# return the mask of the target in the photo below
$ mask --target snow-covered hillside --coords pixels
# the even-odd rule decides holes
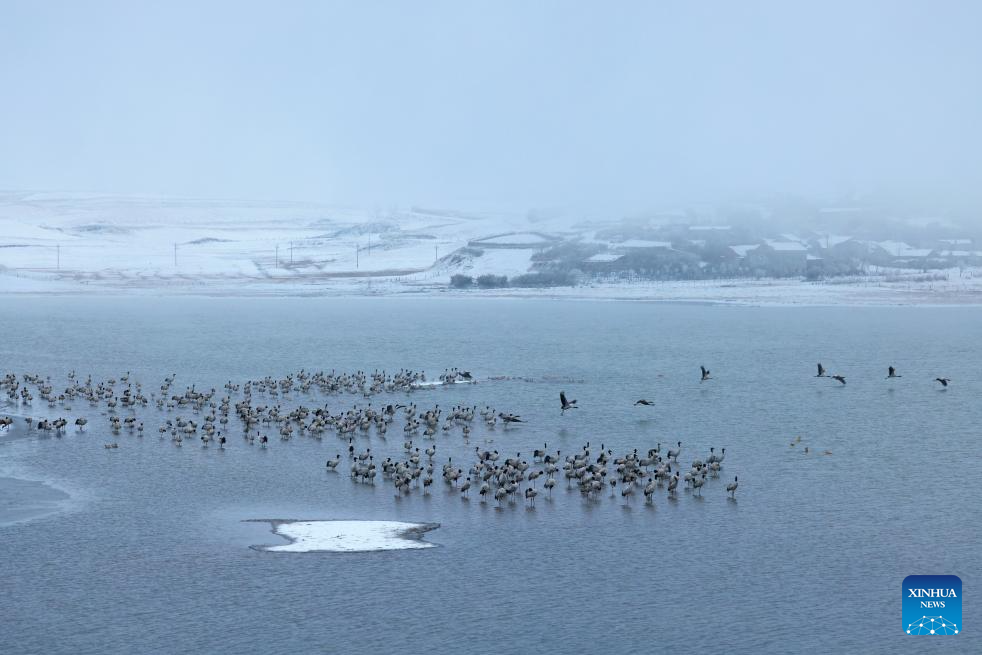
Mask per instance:
[[[487,274],[512,278],[530,272],[534,255],[555,243],[573,242],[623,250],[637,244],[622,240],[614,245],[596,237],[603,223],[574,221],[569,216],[488,214],[441,209],[365,210],[308,203],[212,201],[108,196],[92,194],[0,192],[0,293],[117,293],[121,292],[194,293],[221,295],[362,295],[439,293],[576,298],[726,302],[749,304],[982,304],[982,270],[969,268],[934,271],[931,275],[885,270],[863,277],[838,277],[826,282],[805,282],[799,279],[716,279],[665,282],[610,278],[573,287],[450,290],[451,275],[481,276]],[[604,253],[586,261],[614,260],[621,255]]]
[[[98,196],[91,194],[9,193],[0,195],[0,292],[26,286],[33,288],[40,282],[108,287],[146,287],[292,285],[343,286],[354,280],[409,284],[444,282],[455,272],[519,274],[527,272],[534,249],[489,250],[486,257],[457,252],[471,241],[527,228],[525,218],[505,215],[479,215],[440,210],[368,211],[305,203],[253,203]]]

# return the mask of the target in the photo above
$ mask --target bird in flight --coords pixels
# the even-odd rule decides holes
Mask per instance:
[[[646,399],[640,399],[634,403],[635,406],[640,405],[649,406],[653,406],[654,404],[653,402]]]
[[[903,376],[897,374],[894,366],[889,366],[888,369],[888,374],[887,379],[894,378],[899,378]]]
[[[700,366],[701,372],[701,382],[712,379],[710,373],[711,372],[702,365]]]
[[[843,385],[847,384],[846,383],[846,378],[842,375],[837,375],[839,374],[831,376],[832,379],[839,382]]]
[[[817,366],[818,374],[814,377],[828,377],[828,376],[825,369],[821,363],[818,363]]]
[[[949,378],[943,377],[938,377],[940,378],[936,378],[936,381],[940,383],[942,386],[946,388],[951,380]]]
[[[560,391],[561,410],[561,414],[564,414],[566,410],[569,410],[577,408],[576,404],[577,400],[568,401],[564,392],[565,391]]]

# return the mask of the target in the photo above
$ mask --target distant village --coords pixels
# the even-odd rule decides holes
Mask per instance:
[[[514,232],[472,240],[467,247],[478,257],[483,250],[503,248],[534,250],[530,273],[508,280],[501,276],[484,275],[482,280],[455,275],[451,286],[559,286],[594,280],[613,281],[627,279],[658,280],[684,280],[738,278],[794,278],[820,280],[843,276],[882,274],[892,271],[938,272],[982,266],[982,243],[944,220],[867,220],[866,210],[833,208],[819,211],[823,223],[836,229],[796,229],[785,232],[767,225],[706,224],[667,220],[627,220],[576,233]],[[846,229],[852,221],[862,230],[852,234]]]

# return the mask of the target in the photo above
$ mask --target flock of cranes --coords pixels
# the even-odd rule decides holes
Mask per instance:
[[[379,394],[407,394],[427,386],[473,383],[472,373],[450,368],[429,384],[423,372],[402,369],[391,375],[384,371],[344,373],[299,371],[280,378],[266,377],[237,384],[228,381],[221,391],[191,385],[179,391],[174,388],[176,375],[167,375],[157,389],[149,392],[128,374],[98,382],[69,373],[66,385],[56,390],[49,376],[6,374],[0,381],[0,389],[9,402],[27,409],[35,406],[35,396],[50,409],[72,410],[72,404],[85,404],[104,415],[113,440],[102,445],[116,451],[120,434],[145,435],[146,412],[155,409],[160,417],[156,433],[179,447],[191,440],[224,450],[237,430],[246,444],[268,449],[271,436],[284,443],[301,436],[319,441],[332,433],[346,445],[349,477],[359,483],[375,484],[377,478],[391,483],[398,494],[428,493],[437,478],[466,498],[473,493],[483,501],[510,503],[522,498],[532,507],[541,492],[551,497],[558,478],[588,498],[597,499],[607,490],[629,502],[636,494],[651,503],[656,490],[664,486],[672,497],[681,485],[700,496],[707,481],[719,478],[726,449],[693,459],[688,469],[678,463],[682,441],[662,452],[661,444],[646,450],[633,449],[619,454],[601,444],[599,450],[588,443],[569,455],[535,448],[530,458],[517,451],[511,458],[475,445],[471,464],[456,463],[451,456],[437,463],[438,435],[460,435],[465,442],[482,423],[485,438],[499,425],[504,431],[527,422],[520,414],[486,406],[420,407],[414,402],[373,404]],[[395,426],[400,424],[404,450],[401,456],[384,456],[355,444],[364,436],[378,448]],[[308,404],[311,394],[326,396],[356,394],[369,401],[332,412],[329,402]],[[27,429],[64,434],[69,419],[25,418]],[[579,406],[560,392],[560,416]],[[325,463],[328,471],[339,471],[343,459],[340,453]],[[79,415],[74,424],[83,433],[89,420]],[[734,497],[738,483],[736,477],[724,488]],[[13,417],[3,417],[0,428],[10,427]],[[655,405],[643,398],[634,405]],[[460,447],[452,442],[447,450],[451,453]]]
[[[560,450],[548,451],[548,443],[532,451],[531,462],[518,451],[514,457],[504,457],[496,450],[484,450],[475,445],[473,463],[461,467],[450,457],[439,468],[435,461],[438,445],[432,444],[422,449],[410,439],[403,443],[403,457],[388,457],[377,463],[370,447],[359,453],[349,441],[350,478],[356,482],[374,484],[378,476],[392,484],[397,494],[406,496],[416,489],[426,496],[438,476],[446,487],[454,489],[465,499],[474,491],[482,502],[513,503],[522,498],[531,507],[542,492],[551,499],[558,478],[565,479],[567,489],[576,489],[584,497],[597,500],[608,490],[611,497],[619,494],[628,504],[635,495],[643,495],[645,504],[653,504],[655,491],[665,486],[668,497],[675,498],[680,483],[700,496],[708,479],[719,478],[726,452],[724,447],[718,453],[713,446],[705,458],[695,458],[686,472],[677,462],[682,449],[681,441],[664,452],[660,443],[645,453],[634,450],[618,455],[602,444],[594,456],[589,442],[564,458]],[[336,472],[343,460],[340,453],[325,462],[327,471]],[[739,485],[738,476],[725,486],[726,493],[733,499]],[[544,476],[541,491],[537,481]]]
[[[272,434],[285,442],[299,435],[319,440],[331,431],[347,444],[350,477],[357,482],[374,484],[377,477],[391,482],[398,494],[407,494],[419,487],[425,495],[438,477],[467,497],[472,492],[501,504],[523,496],[531,506],[540,492],[537,481],[544,476],[542,491],[551,497],[557,474],[587,497],[597,498],[605,488],[629,501],[637,488],[649,503],[661,485],[673,496],[680,482],[699,495],[707,480],[718,479],[726,449],[693,460],[687,471],[677,464],[682,441],[662,453],[660,444],[641,453],[636,449],[617,455],[603,445],[593,453],[589,442],[576,452],[563,456],[535,448],[530,462],[519,452],[500,461],[498,451],[483,451],[476,445],[472,464],[460,466],[449,457],[441,466],[435,463],[436,443],[421,449],[416,440],[459,432],[466,443],[477,423],[492,431],[499,425],[506,429],[526,422],[519,413],[459,405],[447,411],[438,405],[424,410],[411,402],[374,406],[371,400],[381,394],[407,394],[425,387],[474,383],[471,372],[453,368],[444,370],[435,381],[427,381],[425,372],[401,369],[390,375],[384,371],[343,373],[298,371],[279,379],[269,376],[240,384],[226,383],[221,394],[216,389],[202,390],[193,385],[176,394],[172,389],[177,375],[167,375],[158,390],[147,394],[139,382],[130,380],[129,372],[116,379],[93,382],[91,375],[81,381],[73,370],[67,377],[68,385],[56,392],[49,376],[8,374],[0,378],[0,389],[11,403],[32,408],[35,394],[51,409],[71,410],[72,403],[85,403],[104,410],[114,440],[103,445],[108,449],[119,448],[115,437],[124,432],[143,436],[145,426],[136,413],[150,407],[169,414],[156,429],[161,439],[169,437],[177,447],[191,438],[224,449],[233,430],[229,423],[237,423],[246,444],[267,448]],[[404,450],[401,456],[377,458],[370,448],[358,452],[354,438],[373,434],[382,442],[397,418],[401,419]],[[284,406],[292,399],[302,400],[313,392],[326,396],[349,394],[361,396],[370,402],[333,413],[328,406],[308,406],[301,402],[289,409]],[[25,416],[26,429],[63,435],[69,419]],[[560,417],[581,406],[562,391],[559,395]],[[847,378],[840,374],[831,374],[818,362],[815,378],[829,378],[844,386]],[[326,462],[327,470],[337,471],[342,461],[341,453]],[[73,422],[79,433],[84,431],[89,419],[81,415]],[[714,380],[709,369],[700,365],[700,383]],[[885,379],[895,380],[903,377],[891,364]],[[0,430],[9,429],[15,419],[0,416]],[[724,488],[733,497],[739,484],[737,477]],[[655,402],[641,397],[633,406],[653,407]],[[934,379],[946,390],[952,379],[941,376]]]
[[[846,378],[841,374],[829,375],[824,367],[821,363],[817,363],[817,373],[814,377],[821,378],[829,378],[846,386]],[[898,373],[896,368],[892,365],[888,367],[886,379],[896,379],[904,377]],[[946,388],[951,381],[949,377],[938,377],[933,380],[942,385],[942,388]]]

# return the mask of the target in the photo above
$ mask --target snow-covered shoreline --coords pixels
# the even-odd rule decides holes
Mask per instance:
[[[262,281],[253,279],[231,280],[118,280],[83,283],[52,277],[27,276],[0,271],[0,296],[175,296],[254,298],[285,297],[380,298],[440,298],[452,300],[485,299],[580,300],[709,304],[759,306],[982,306],[982,278],[966,280],[962,283],[936,282],[893,283],[872,279],[866,282],[846,283],[812,282],[779,279],[660,282],[656,281],[630,284],[587,284],[571,287],[479,289],[456,290],[439,283],[413,283],[386,278]]]
[[[559,218],[532,219],[527,215],[489,214],[416,209],[376,212],[308,203],[264,203],[0,191],[0,296],[61,295],[122,295],[244,297],[365,297],[514,298],[800,306],[929,305],[982,305],[982,268],[935,270],[926,275],[910,269],[873,270],[865,277],[833,278],[818,282],[788,278],[586,282],[574,287],[470,289],[451,289],[450,277],[493,275],[516,279],[534,270],[536,256],[546,244],[565,239],[571,243],[603,245],[595,223]]]

